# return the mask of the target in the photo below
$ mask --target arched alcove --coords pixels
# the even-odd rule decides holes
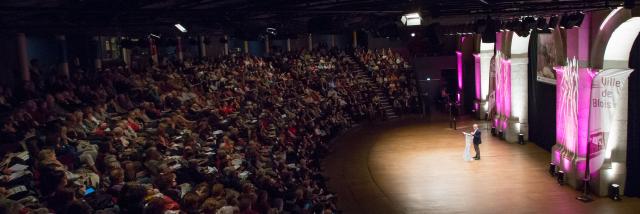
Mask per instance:
[[[623,23],[632,17],[631,10],[620,7],[611,11],[607,17],[603,21],[600,25],[594,41],[593,40],[590,58],[590,67],[599,69],[603,67],[605,50],[612,35],[615,30]]]
[[[635,111],[637,110],[628,108],[628,102],[629,84],[636,84],[629,82],[625,83],[626,79],[617,79],[614,81],[622,81],[621,87],[617,88],[618,98],[616,102],[621,104],[611,110],[610,117],[614,119],[599,121],[602,119],[597,117],[596,122],[596,127],[609,127],[605,130],[608,134],[604,141],[606,142],[603,152],[605,153],[599,156],[603,156],[604,162],[601,167],[591,165],[592,171],[598,170],[597,177],[595,177],[591,184],[599,195],[606,195],[608,184],[613,183],[623,184],[620,188],[623,194],[626,188],[625,181],[627,173],[627,148],[629,143],[627,140],[628,128],[627,130],[629,110]],[[601,78],[613,79],[616,74],[628,73],[630,54],[640,30],[640,17],[632,17],[629,10],[618,8],[610,13],[603,22],[598,36],[607,37],[608,40],[601,41],[597,44],[599,48],[595,50],[601,57],[597,59],[592,58],[594,65],[599,65],[600,71],[593,84],[595,85],[597,80],[600,75],[605,75]],[[590,114],[601,111],[598,108],[594,109],[592,106]],[[601,88],[603,84],[599,84],[597,88]]]
[[[479,39],[479,50],[477,54],[474,54],[475,60],[475,70],[476,74],[475,78],[476,84],[476,109],[478,110],[478,114],[479,118],[484,119],[487,114],[488,106],[489,88],[490,78],[491,60],[493,56],[494,52],[495,43],[483,43],[481,39]]]
[[[479,53],[481,61],[481,75],[480,79],[481,85],[480,96],[482,99],[486,99],[488,95],[489,91],[489,86],[488,88],[489,83],[490,61],[493,55],[494,51],[495,43],[482,43],[481,41],[480,48],[480,53]]]
[[[521,36],[511,33],[510,37],[509,52],[508,57],[509,55],[510,79],[510,92],[511,109],[508,122],[508,129],[505,136],[507,141],[512,142],[517,142],[519,134],[523,134],[526,141],[528,138],[528,114],[527,110],[528,106],[528,75],[528,53],[530,36]]]
[[[629,19],[623,23],[613,31],[607,44],[604,52],[602,69],[620,68],[628,68],[629,56],[635,39],[640,31],[640,17],[634,17]]]

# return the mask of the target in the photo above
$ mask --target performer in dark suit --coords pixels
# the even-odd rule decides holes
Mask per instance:
[[[478,126],[477,124],[473,124],[474,133],[473,131],[472,135],[473,133],[473,139],[474,149],[476,154],[474,158],[476,160],[480,160],[480,150],[479,145],[482,143],[481,138],[481,132],[478,128]]]

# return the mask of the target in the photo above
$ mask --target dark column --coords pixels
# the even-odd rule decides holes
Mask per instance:
[[[19,66],[22,79],[22,80],[26,81],[30,81],[29,64],[27,48],[27,42],[26,35],[23,33],[17,33],[17,44],[18,42],[17,49],[19,62]]]

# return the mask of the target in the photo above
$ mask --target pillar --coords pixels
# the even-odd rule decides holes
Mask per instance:
[[[312,51],[313,50],[313,46],[312,35],[313,34],[309,33],[308,38],[308,47],[309,51]]]
[[[266,35],[265,38],[265,51],[267,55],[270,53],[270,46],[269,35]]]
[[[182,45],[182,41],[180,36],[177,36],[176,45],[176,55],[179,62],[183,62],[184,59],[183,54]]]
[[[479,87],[480,89],[479,94],[480,92],[479,112],[479,118],[484,119],[487,114],[489,105],[488,101],[490,86],[491,60],[494,54],[494,43],[481,43],[480,53],[478,54],[480,66],[479,65],[480,78]]]
[[[149,50],[150,56],[154,65],[159,64],[158,57],[157,47],[153,38],[149,38]]]
[[[92,39],[95,46],[95,50],[94,65],[96,70],[98,70],[102,68],[101,55],[102,57],[101,50],[102,46],[100,41],[100,37],[98,36],[94,36]]]
[[[223,55],[228,55],[229,53],[229,40],[228,35],[224,35],[224,40],[225,40],[223,53],[225,54]]]
[[[17,43],[18,43],[17,47],[18,57],[21,75],[22,80],[26,81],[30,81],[29,64],[27,48],[27,44],[26,35],[23,33],[17,33]]]
[[[59,67],[59,68],[62,73],[63,74],[68,77],[69,75],[69,67],[67,49],[66,41],[66,37],[63,35],[59,35],[55,37],[59,45],[60,52]]]
[[[352,33],[353,42],[352,46],[353,48],[357,48],[357,32],[355,29]]]
[[[336,47],[336,39],[335,41],[336,37],[335,39],[335,34],[332,34],[331,37],[331,46],[332,48]]]
[[[286,41],[286,45],[288,53],[289,52],[291,52],[291,39],[288,38]]]
[[[511,73],[510,77],[511,81],[511,109],[508,122],[508,126],[505,137],[508,142],[517,142],[518,138],[518,134],[523,133],[526,142],[528,139],[528,115],[527,111],[528,105],[528,95],[527,97],[528,89],[527,75],[528,67],[528,59],[527,54],[519,54],[517,55],[512,55],[511,64]]]
[[[205,38],[204,36],[200,36],[199,39],[199,47],[200,55],[202,58],[206,57],[206,49]]]
[[[122,48],[122,58],[126,68],[130,68],[131,60],[130,56],[131,52],[130,50],[126,48]]]
[[[249,43],[246,39],[243,44],[244,46],[244,53],[247,54],[249,53]]]
[[[131,68],[131,50],[127,48],[123,47],[122,50],[122,58],[125,64],[126,69],[127,68]],[[129,38],[123,37],[122,36],[121,40],[124,40]]]

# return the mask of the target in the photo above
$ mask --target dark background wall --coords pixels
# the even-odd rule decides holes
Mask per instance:
[[[425,56],[417,57],[413,58],[414,67],[416,75],[416,77],[419,81],[420,88],[424,94],[426,91],[429,95],[430,102],[438,97],[440,88],[445,84],[442,75],[442,70],[451,69],[455,72],[457,59],[453,54],[448,56]],[[426,81],[427,77],[431,79],[430,81]]]
[[[17,47],[16,39],[15,35],[7,34],[0,34],[0,78],[0,84],[4,86],[8,86],[12,87],[15,86],[20,77],[17,72],[18,68]]]
[[[52,36],[29,36],[27,40],[28,44],[27,48],[29,60],[34,59],[38,59],[40,64],[42,68],[48,70],[49,66],[54,66],[58,63],[60,55],[60,48],[56,39]]]

